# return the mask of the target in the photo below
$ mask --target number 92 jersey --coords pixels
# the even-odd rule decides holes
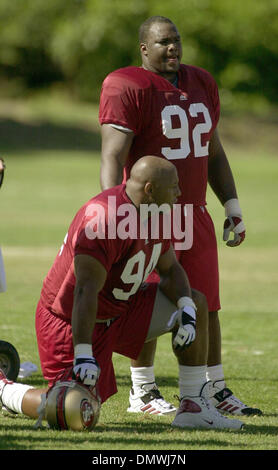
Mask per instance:
[[[119,69],[109,74],[103,82],[100,99],[99,118],[101,124],[112,124],[121,126],[132,130],[135,135],[126,164],[124,180],[129,177],[130,170],[136,160],[145,155],[154,155],[169,159],[177,167],[181,192],[180,203],[199,205],[204,205],[206,201],[208,148],[210,139],[219,119],[220,108],[218,90],[216,83],[212,76],[205,70],[194,66],[181,65],[179,70],[177,87],[159,75],[139,67],[132,66]]]

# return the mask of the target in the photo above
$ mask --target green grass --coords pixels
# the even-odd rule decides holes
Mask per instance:
[[[228,385],[244,401],[263,410],[264,417],[244,418],[246,426],[243,432],[198,431],[179,430],[170,428],[171,419],[146,416],[135,416],[126,413],[130,385],[129,360],[118,355],[113,356],[118,382],[118,393],[102,406],[99,422],[93,433],[59,432],[47,429],[33,430],[33,420],[22,417],[13,418],[0,414],[0,448],[19,450],[175,450],[278,450],[278,423],[277,387],[278,375],[277,336],[278,324],[277,271],[278,249],[277,245],[278,225],[276,214],[278,199],[277,189],[278,161],[262,138],[258,145],[253,134],[255,145],[249,142],[241,150],[233,142],[237,135],[231,136],[232,122],[225,120],[223,127],[232,166],[235,175],[247,229],[247,240],[238,248],[227,248],[221,240],[223,219],[223,209],[209,190],[208,196],[209,206],[215,223],[219,245],[219,256],[221,279],[223,362]],[[87,199],[99,191],[100,142],[95,107],[62,101],[56,102],[52,97],[44,108],[41,99],[0,107],[0,135],[7,168],[4,185],[0,194],[0,241],[6,269],[8,291],[0,296],[0,339],[11,342],[18,350],[21,362],[30,361],[38,365],[39,371],[24,381],[35,386],[45,385],[40,370],[34,327],[34,314],[43,279],[50,267],[75,212]],[[174,397],[178,392],[176,362],[171,352],[170,337],[165,336],[159,340],[155,364],[156,377],[162,392],[167,399],[177,403]],[[241,133],[246,128],[247,124],[242,122]]]

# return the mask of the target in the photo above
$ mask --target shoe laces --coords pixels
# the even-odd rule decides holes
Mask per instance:
[[[154,383],[150,383],[152,384],[144,384],[141,386],[141,390],[146,393],[144,395],[140,396],[141,400],[143,397],[145,402],[149,402],[153,401],[161,407],[165,409],[169,409],[172,405],[166,402],[164,398],[161,394],[156,384]]]
[[[231,400],[242,407],[247,407],[247,405],[246,405],[234,395],[233,394],[228,398]]]
[[[203,386],[200,393],[200,398],[202,402],[206,407],[209,411],[211,413],[215,416],[220,419],[228,420],[228,418],[224,416],[217,410],[213,404],[210,399],[213,386],[211,381],[207,381]]]
[[[161,407],[165,409],[169,409],[173,406],[172,405],[166,402],[163,397],[159,398],[155,398],[153,401],[159,405]]]
[[[225,387],[225,381],[224,383],[224,387],[220,389],[217,385],[213,384],[213,389],[216,390],[214,389],[219,390],[212,396],[215,397],[218,401],[228,400],[229,400],[233,402],[242,408],[246,408],[247,406],[241,400],[237,398],[229,388]],[[224,392],[226,396],[223,396],[223,392]]]

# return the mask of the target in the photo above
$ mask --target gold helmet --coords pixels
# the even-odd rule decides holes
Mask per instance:
[[[68,429],[78,431],[86,430],[91,431],[96,425],[98,421],[100,410],[100,399],[96,387],[89,387],[81,383],[74,380],[57,381],[52,388],[48,391],[45,406],[45,417],[51,429],[52,428],[61,430]]]

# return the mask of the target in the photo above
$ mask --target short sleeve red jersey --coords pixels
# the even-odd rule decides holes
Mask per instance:
[[[219,119],[220,108],[218,90],[216,83],[212,76],[206,70],[193,66],[181,65],[178,74],[177,86],[175,86],[161,76],[140,67],[128,67],[117,70],[109,74],[103,82],[100,99],[99,118],[101,124],[109,123],[129,128],[135,135],[125,168],[124,182],[129,176],[131,168],[137,159],[146,155],[154,155],[169,159],[177,168],[179,176],[181,192],[180,203],[202,205],[206,204],[208,144]]]
[[[128,197],[125,191],[125,185],[119,185],[104,192],[88,201],[77,213],[70,226],[62,247],[56,257],[53,265],[44,281],[41,294],[41,300],[44,306],[57,315],[70,320],[73,304],[75,280],[74,269],[74,255],[84,254],[94,257],[103,265],[107,272],[107,276],[105,284],[98,296],[98,307],[97,318],[106,319],[119,316],[122,312],[126,312],[133,297],[156,265],[160,255],[166,252],[170,246],[170,239],[163,239],[163,224],[158,222],[156,230],[151,224],[151,218],[145,219],[149,222],[142,220],[139,213]]]

